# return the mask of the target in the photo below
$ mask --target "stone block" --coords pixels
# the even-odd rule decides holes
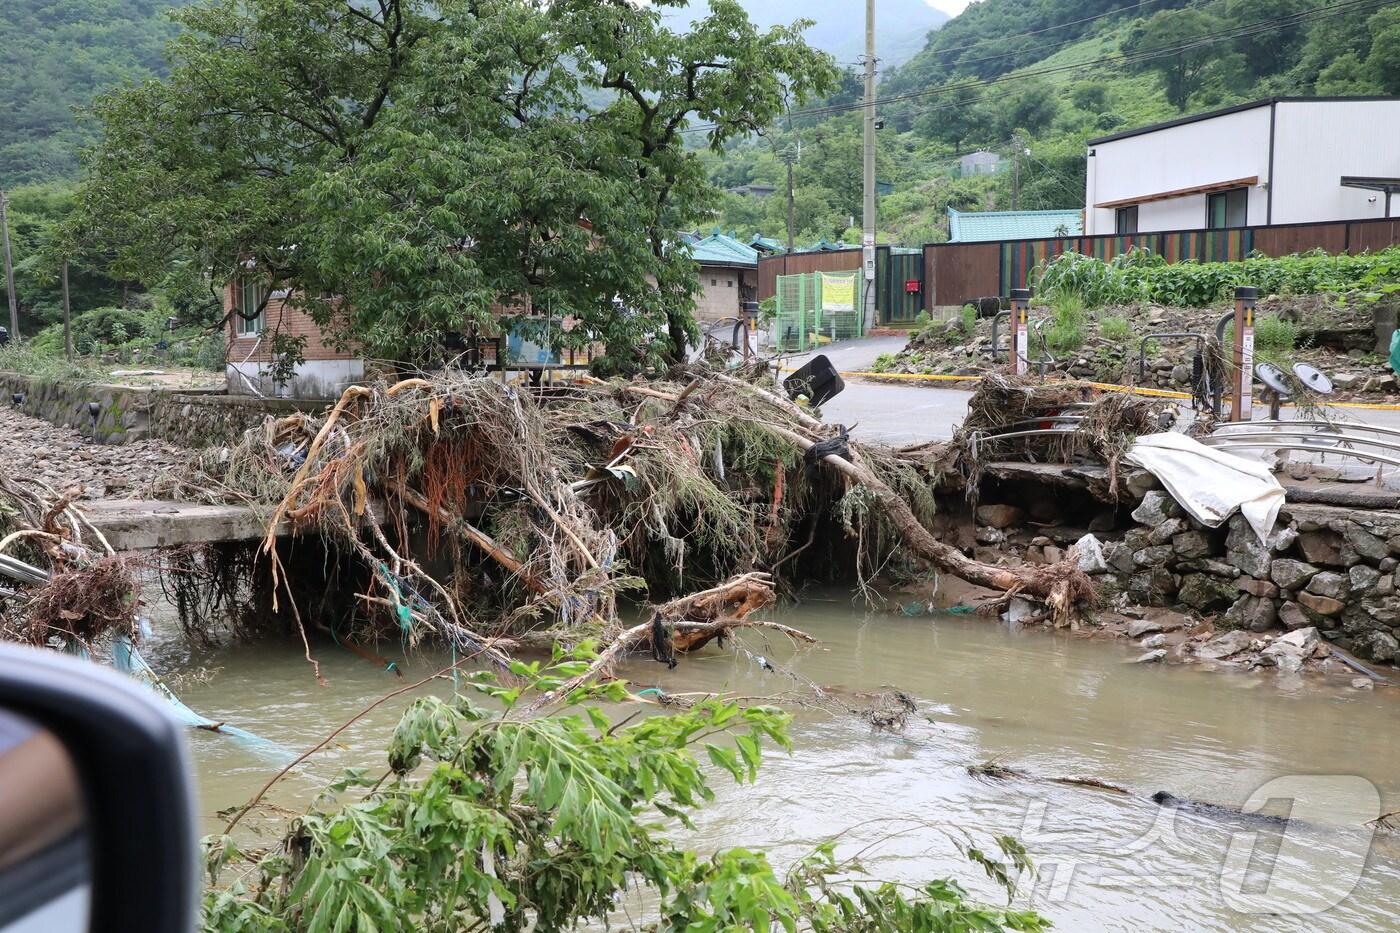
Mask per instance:
[[[1314,575],[1308,583],[1306,588],[1307,592],[1332,599],[1341,599],[1348,594],[1350,587],[1350,578],[1341,574],[1328,571],[1324,571]]]
[[[1364,559],[1378,562],[1390,554],[1386,542],[1367,531],[1355,523],[1347,523],[1344,528],[1343,537],[1345,542]]]
[[[1179,602],[1201,612],[1210,612],[1223,609],[1235,602],[1238,596],[1238,591],[1232,583],[1206,574],[1195,573],[1184,576],[1178,594]]]
[[[1255,579],[1251,577],[1241,576],[1235,579],[1236,587],[1243,592],[1256,597],[1265,598],[1275,598],[1280,594],[1279,586],[1269,581]]]
[[[1138,507],[1131,513],[1131,517],[1140,524],[1155,527],[1170,518],[1178,517],[1183,514],[1182,508],[1168,492],[1157,490],[1146,492]]]
[[[1270,579],[1280,587],[1286,590],[1294,590],[1304,585],[1318,573],[1318,568],[1312,564],[1290,559],[1278,559],[1273,561],[1270,570]]]
[[[1334,616],[1340,613],[1345,606],[1337,599],[1302,590],[1296,597],[1299,604],[1314,613],[1321,616]]]
[[[1212,537],[1207,533],[1196,529],[1175,534],[1171,539],[1172,546],[1178,556],[1184,559],[1196,559],[1210,556],[1216,549]]]
[[[1024,516],[1023,510],[1014,506],[1003,504],[985,504],[977,507],[976,518],[979,524],[998,529],[1004,529],[1020,523]]]

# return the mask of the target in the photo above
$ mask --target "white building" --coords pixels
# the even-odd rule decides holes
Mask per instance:
[[[1374,219],[1400,215],[1400,181],[1400,98],[1359,97],[1355,98],[1271,98],[1093,139],[1088,142],[1085,234],[1111,234]]]

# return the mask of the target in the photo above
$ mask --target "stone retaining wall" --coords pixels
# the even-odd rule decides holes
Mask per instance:
[[[0,404],[14,405],[28,415],[75,430],[98,443],[117,445],[151,437],[194,448],[227,444],[268,416],[279,417],[298,411],[312,412],[323,409],[326,402],[309,400],[264,399],[248,396],[229,396],[217,390],[184,390],[176,392],[156,387],[61,383],[17,374],[0,372]],[[95,402],[98,406],[95,419],[89,405]]]
[[[1205,615],[1220,614],[1227,623],[1259,633],[1279,626],[1290,631],[1315,625],[1323,637],[1363,658],[1395,664],[1400,652],[1400,512],[1286,503],[1270,538],[1263,543],[1238,513],[1222,529],[1209,529],[1190,519],[1170,496],[1161,490],[1149,492],[1132,515],[1136,525],[1120,535],[1102,533],[1082,542],[1081,565],[1095,575],[1107,595],[1124,594],[1131,603],[1178,606]]]

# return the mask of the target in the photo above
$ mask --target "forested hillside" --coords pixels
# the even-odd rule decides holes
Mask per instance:
[[[163,49],[175,32],[164,13],[181,0],[8,0],[0,5],[0,75],[4,76],[0,98],[0,186],[6,187],[71,175],[77,170],[79,148],[91,139],[90,130],[74,119],[73,108],[87,106],[97,92],[128,80],[137,81],[163,72]]]
[[[1082,206],[1085,141],[1097,135],[1266,96],[1400,94],[1400,1],[1380,0],[981,0],[931,34],[925,48],[903,65],[886,71],[880,86],[879,180],[894,187],[879,203],[882,241],[917,245],[946,238],[946,208],[965,210],[1078,208]],[[784,186],[787,156],[796,159],[795,236],[800,245],[819,239],[857,241],[860,209],[860,91],[851,78],[838,96],[764,136],[735,147],[713,161],[712,179],[724,189],[754,181]],[[786,234],[786,198],[751,199],[728,195],[714,221],[743,233],[762,231],[781,240]],[[958,156],[979,149],[992,149],[1006,160],[995,174],[959,178]]]

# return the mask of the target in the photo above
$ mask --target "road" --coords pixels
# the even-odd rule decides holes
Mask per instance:
[[[887,383],[848,377],[845,390],[822,408],[823,419],[855,427],[853,433],[862,440],[897,445],[949,438],[965,416],[971,392],[915,382]],[[897,353],[906,342],[904,337],[871,337],[829,345],[819,350],[842,372],[867,370],[881,353]],[[1335,419],[1400,430],[1400,411],[1371,410],[1355,408],[1334,408],[1329,411]],[[792,357],[786,366],[796,369],[807,362],[815,353]],[[1255,420],[1268,418],[1268,407],[1255,403]],[[1242,456],[1263,456],[1267,451],[1238,450]],[[1297,416],[1296,409],[1284,408],[1283,419],[1288,420]],[[1295,452],[1292,459],[1315,459],[1318,455]],[[1352,461],[1357,472],[1370,469]],[[1337,458],[1321,457],[1334,464]]]

